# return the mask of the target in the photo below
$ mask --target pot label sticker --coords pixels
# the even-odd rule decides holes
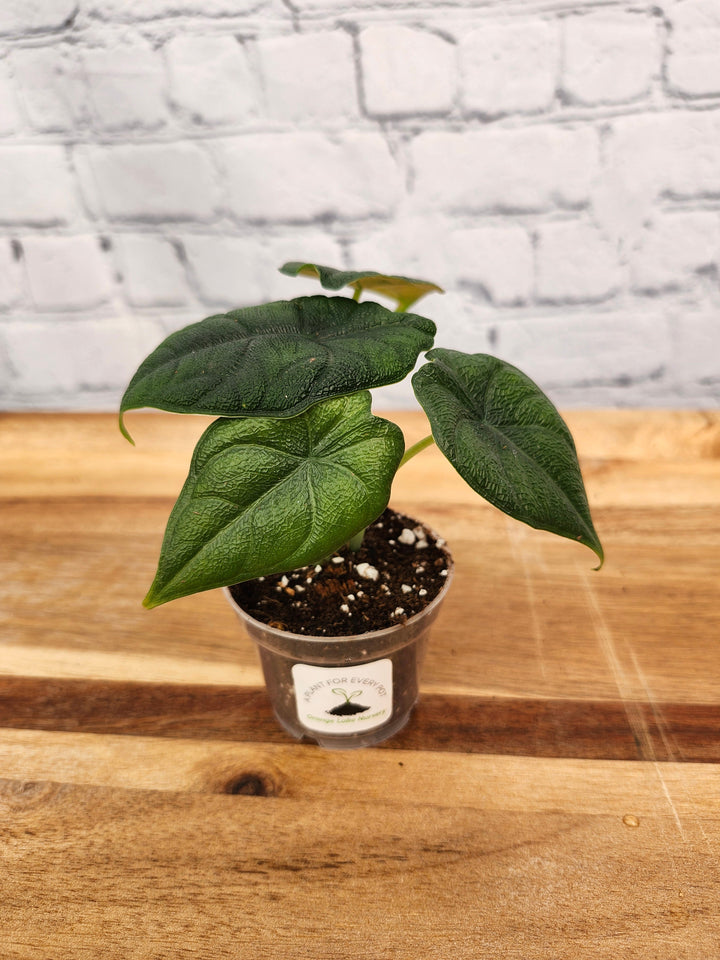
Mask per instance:
[[[392,662],[389,658],[357,666],[328,668],[296,663],[292,668],[298,719],[308,730],[344,734],[348,734],[374,729],[390,719],[392,712]]]

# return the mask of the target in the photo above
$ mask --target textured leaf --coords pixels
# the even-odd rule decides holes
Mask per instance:
[[[291,419],[220,419],[211,424],[198,442],[186,482],[169,518],[157,573],[144,604],[151,607],[189,594],[314,563],[332,553],[380,515],[389,500],[391,484],[405,447],[399,427],[371,414],[369,393],[365,392],[326,401]]]
[[[336,291],[350,285],[358,292],[368,290],[397,301],[399,311],[406,310],[421,298],[431,292],[443,293],[443,289],[431,282],[397,276],[381,274],[375,271],[343,271],[329,267],[297,261],[290,261],[280,268],[280,272],[290,276],[305,276],[318,278],[325,289]]]
[[[584,543],[596,553],[602,564],[603,552],[592,522],[573,440],[567,427],[552,403],[528,377],[514,367],[496,358],[482,354],[471,355],[444,349],[434,349],[427,354],[430,361],[416,373],[412,382],[417,397],[428,415],[437,445],[471,487],[491,503],[509,515],[530,525]]]
[[[400,381],[412,370],[420,352],[431,347],[436,326],[429,320],[415,315],[394,313],[374,301],[358,304],[347,298],[320,295],[241,309],[197,322],[169,336],[141,365],[125,392],[120,408],[121,430],[124,411],[148,406],[175,412],[237,417],[242,416],[292,417],[321,400]]]

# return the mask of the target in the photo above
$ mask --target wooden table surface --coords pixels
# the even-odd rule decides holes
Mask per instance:
[[[73,960],[77,958],[307,958],[311,960],[457,960],[461,958],[713,960],[720,955],[720,642],[717,613],[720,575],[720,412],[588,411],[569,413],[607,563],[594,573],[591,551],[511,522],[474,495],[433,448],[410,462],[397,477],[392,504],[427,521],[448,539],[456,559],[456,578],[431,639],[419,705],[407,729],[381,748],[337,753],[290,741],[271,717],[255,653],[218,590],[146,612],[139,603],[152,576],[164,525],[204,420],[145,413],[127,417],[138,447],[122,440],[111,415],[6,414],[0,417],[0,952],[1,960]],[[420,414],[393,414],[411,443],[426,432]]]

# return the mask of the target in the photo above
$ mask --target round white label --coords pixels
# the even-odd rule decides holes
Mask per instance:
[[[298,718],[305,727],[316,732],[322,731],[339,734],[370,730],[388,721],[392,713],[392,662],[389,658],[356,666],[328,668],[296,663],[292,669]]]

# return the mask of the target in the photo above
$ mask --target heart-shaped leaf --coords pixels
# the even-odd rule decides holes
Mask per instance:
[[[398,312],[405,311],[422,297],[431,292],[444,293],[442,288],[431,282],[392,275],[387,275],[373,271],[343,271],[330,267],[296,261],[291,261],[281,267],[280,272],[289,276],[305,276],[319,279],[323,288],[336,291],[346,286],[354,287],[357,296],[366,289],[398,302]]]
[[[130,383],[120,404],[121,431],[129,438],[121,419],[127,410],[148,406],[175,412],[237,417],[242,416],[292,417],[322,400],[392,383],[402,380],[413,368],[420,352],[431,347],[436,327],[430,320],[413,314],[397,314],[374,302],[358,304],[347,298],[318,295],[236,310],[224,315],[212,316],[172,334],[144,361]]]
[[[392,481],[405,448],[402,433],[395,424],[372,415],[370,393],[365,392],[326,401],[291,419],[220,419],[211,424],[197,444],[187,480],[171,514],[163,542],[157,575],[143,604],[150,607],[190,594],[314,563],[332,553],[379,516],[388,503]]]
[[[433,435],[439,448],[471,487],[488,501],[509,515],[532,526],[584,543],[603,561],[603,549],[593,526],[574,444],[570,432],[552,403],[530,379],[516,368],[496,358],[482,354],[471,355],[446,349],[434,349],[427,354],[429,361],[413,377],[413,388],[430,421]]]

